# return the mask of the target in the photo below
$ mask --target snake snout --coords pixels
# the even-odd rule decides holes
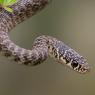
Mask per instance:
[[[90,71],[90,67],[89,67],[88,63],[84,63],[86,64],[82,65],[79,71],[81,73],[85,73]]]

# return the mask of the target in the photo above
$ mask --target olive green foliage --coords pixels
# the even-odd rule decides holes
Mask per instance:
[[[0,0],[0,6],[9,12],[13,12],[12,8],[8,7],[11,5],[15,3],[16,3],[17,0]]]

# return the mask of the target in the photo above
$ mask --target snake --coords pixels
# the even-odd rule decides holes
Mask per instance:
[[[49,56],[53,58],[59,63],[63,64],[75,71],[79,72],[79,73],[83,74],[89,71],[90,71],[90,67],[85,58],[79,54],[74,50],[68,46],[63,42],[59,40],[58,39],[51,36],[45,35],[40,36],[35,39],[32,45],[31,49],[26,49],[21,47],[16,44],[10,39],[9,35],[8,35],[11,30],[19,24],[26,20],[32,16],[34,15],[41,10],[45,8],[45,6],[49,4],[50,2],[50,0],[17,0],[17,2],[9,6],[13,11],[14,12],[10,12],[6,11],[2,6],[0,9],[0,52],[5,56],[9,58],[13,57],[12,58],[12,60],[16,61],[18,63],[26,65],[35,66],[41,63],[47,59],[48,57]]]

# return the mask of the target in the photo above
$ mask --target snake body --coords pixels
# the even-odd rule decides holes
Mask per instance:
[[[62,42],[53,37],[43,35],[39,37],[36,38],[34,42],[31,50],[28,50],[20,47],[11,41],[9,37],[8,32],[12,30],[16,25],[22,22],[28,18],[32,16],[38,12],[36,11],[39,11],[43,9],[49,2],[49,0],[18,0],[16,3],[10,6],[13,10],[13,12],[11,13],[7,11],[2,8],[1,7],[0,14],[0,50],[6,57],[10,57],[12,56],[14,60],[21,63],[22,64],[34,66],[41,63],[45,60],[47,59],[48,55],[55,58],[58,61],[63,64],[65,64],[74,70],[80,73],[84,73],[90,70],[89,67],[88,62],[87,64],[86,59],[81,56],[75,51]]]

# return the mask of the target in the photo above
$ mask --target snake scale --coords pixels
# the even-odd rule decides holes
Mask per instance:
[[[80,73],[85,73],[89,71],[90,69],[88,63],[87,64],[86,59],[81,56],[75,51],[69,47],[61,41],[60,41],[53,37],[49,36],[47,36],[43,35],[36,38],[33,44],[32,49],[28,50],[20,47],[11,41],[8,34],[16,25],[22,22],[28,18],[29,18],[35,14],[39,11],[43,9],[50,1],[51,0],[18,0],[16,3],[10,6],[13,10],[13,12],[11,13],[7,11],[3,8],[0,8],[0,51],[5,55],[3,56],[9,57],[13,57],[13,60],[17,61],[15,62],[20,62],[22,64],[34,66],[39,64],[43,62],[43,61],[47,59],[48,55],[55,58],[56,60],[62,64],[65,64],[72,69]]]

